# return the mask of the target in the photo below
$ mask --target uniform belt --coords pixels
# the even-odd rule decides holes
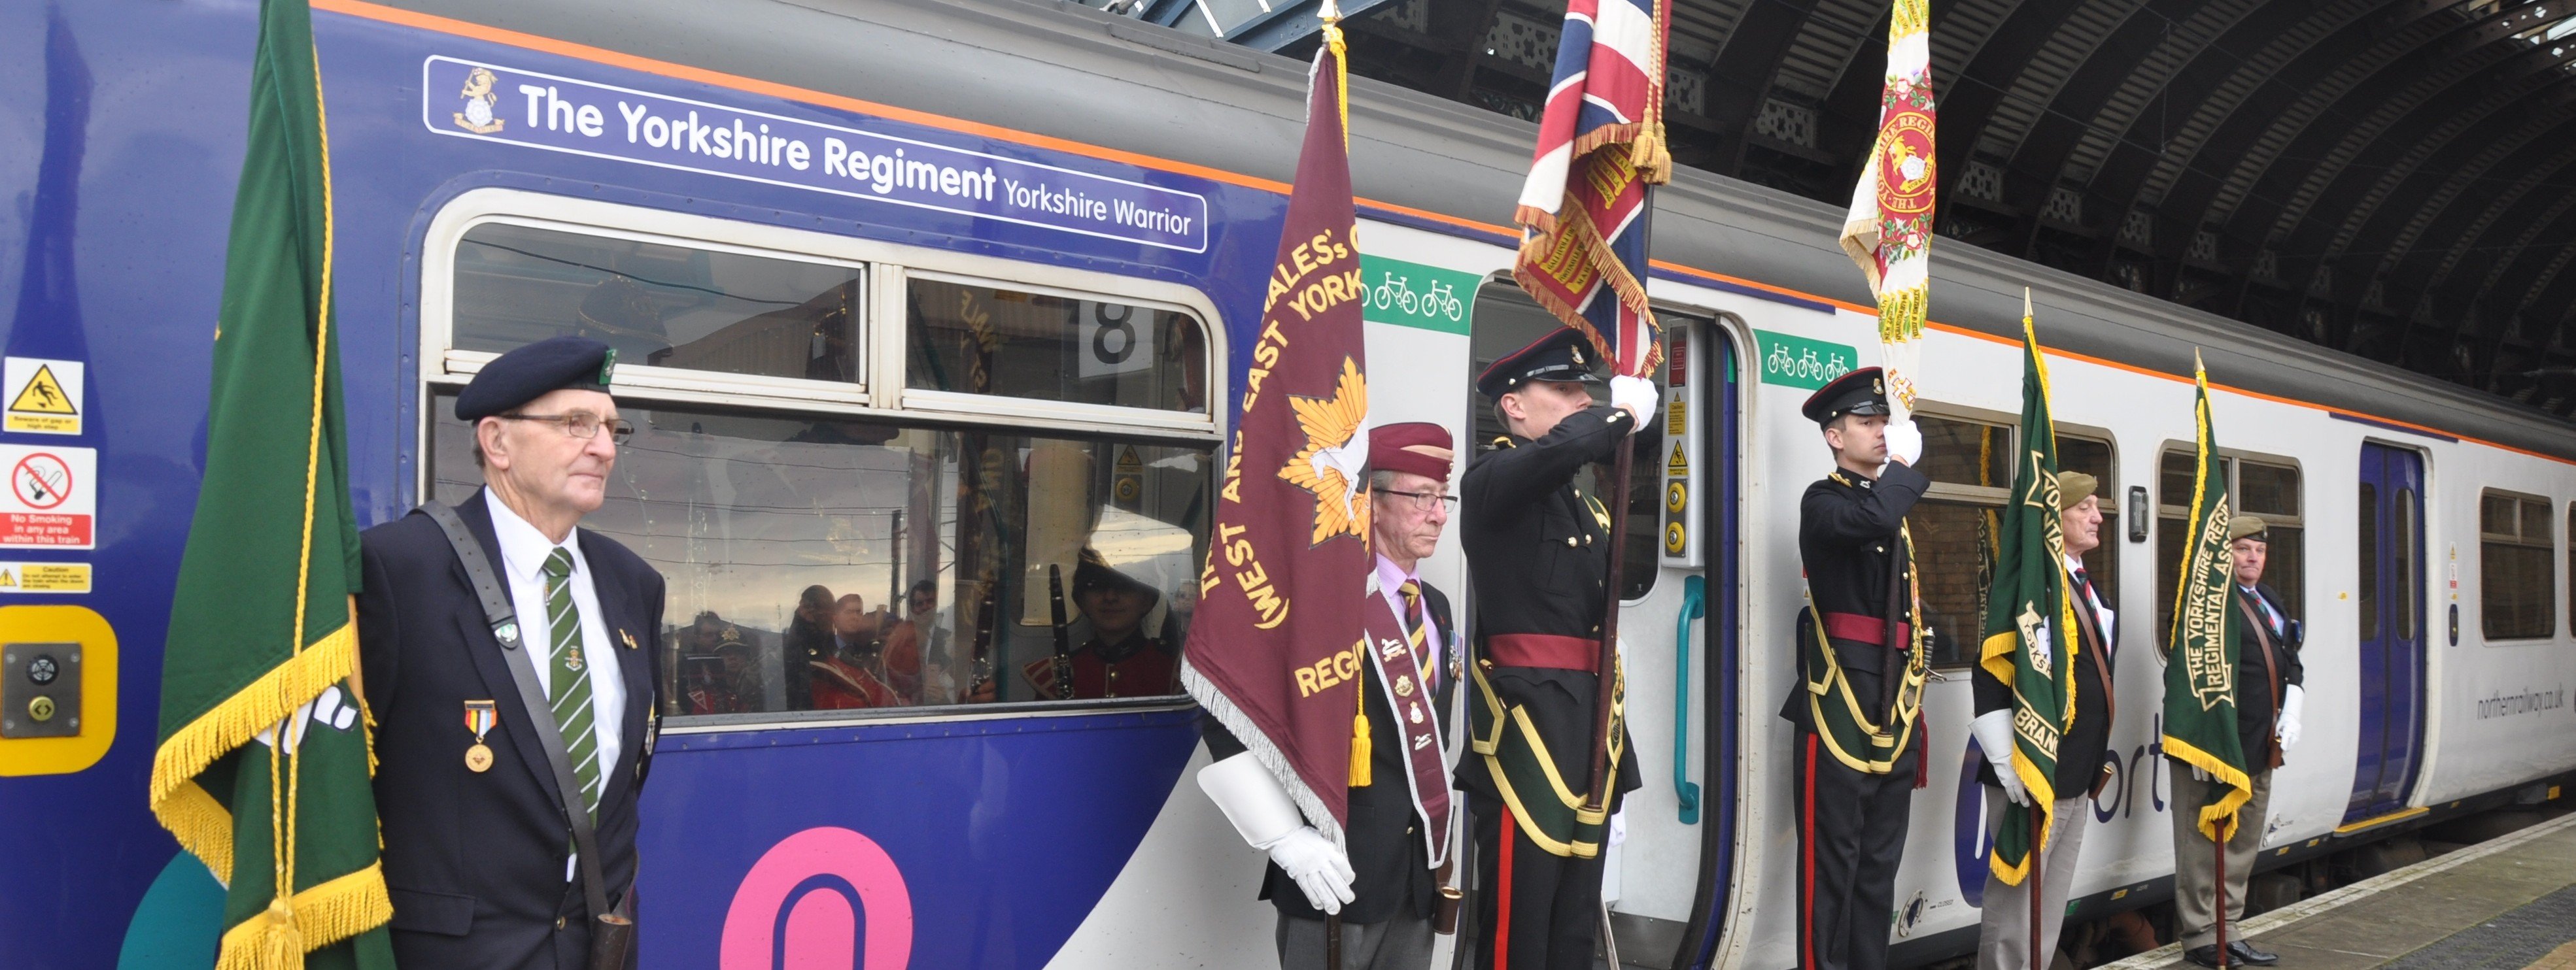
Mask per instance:
[[[1539,634],[1497,634],[1485,639],[1486,657],[1498,666],[1560,669],[1588,673],[1596,672],[1600,647],[1598,640],[1570,636]]]
[[[1822,614],[1825,635],[1832,639],[1850,640],[1872,645],[1885,646],[1885,619],[1856,614],[1827,612]],[[1899,622],[1895,627],[1899,643],[1911,645],[1911,628],[1909,623]]]

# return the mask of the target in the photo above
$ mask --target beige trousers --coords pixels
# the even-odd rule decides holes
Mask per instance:
[[[2017,886],[2003,884],[1989,869],[1984,886],[1977,963],[1980,970],[2021,970],[2047,967],[2057,947],[2085,833],[2091,820],[2090,798],[2080,795],[2054,802],[2047,844],[2039,859],[2042,960],[2030,960],[2031,882],[2027,877]],[[1998,786],[1986,789],[1986,831],[1991,835],[1999,828],[2005,811],[2027,812],[2032,809],[2010,803]]]
[[[2216,846],[2198,828],[2198,810],[2214,802],[2229,789],[2218,781],[2195,779],[2189,767],[2167,761],[2174,796],[2168,807],[2174,826],[2176,934],[2185,952],[2217,942],[2217,916],[2214,911],[2216,883]],[[2270,775],[2268,769],[2253,774],[2251,800],[2240,808],[2237,830],[2225,849],[2227,927],[2230,940],[2238,939],[2237,925],[2244,912],[2245,893],[2266,824]]]

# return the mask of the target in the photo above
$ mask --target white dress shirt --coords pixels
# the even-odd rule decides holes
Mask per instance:
[[[626,698],[613,641],[603,618],[591,572],[572,531],[563,544],[553,542],[487,491],[485,497],[501,552],[501,567],[520,626],[524,649],[504,652],[510,662],[531,665],[543,690],[552,698],[551,632],[543,622],[531,619],[547,617],[544,565],[557,547],[569,551],[571,558],[570,593],[580,620],[581,648],[592,690],[593,719],[602,785],[606,786],[622,751],[622,715]],[[567,880],[573,877],[568,863]]]
[[[2082,593],[2100,621],[2098,625],[2106,650],[2115,649],[2116,640],[2115,631],[2116,612],[2100,599],[2097,588],[2090,581],[2082,560],[2078,557],[2068,554],[2066,561],[2069,579],[2084,573],[2085,580],[2082,586]]]
[[[1400,590],[1401,584],[1409,580],[1419,583],[1418,573],[1405,571],[1381,553],[1375,555],[1376,572],[1380,593],[1401,622],[1407,613]],[[1430,611],[1426,594],[1423,601],[1423,623],[1425,650],[1422,661],[1426,686],[1437,686],[1439,673],[1443,670],[1442,657],[1443,642],[1435,619]]]

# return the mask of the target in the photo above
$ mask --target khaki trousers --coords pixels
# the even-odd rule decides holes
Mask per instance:
[[[2027,877],[2017,886],[2003,884],[1989,869],[1984,887],[1977,961],[1980,970],[2021,970],[2047,967],[2057,947],[2085,833],[2089,827],[2091,808],[2089,797],[2082,795],[2054,802],[2047,845],[2039,859],[2042,959],[2030,959],[2031,882]],[[2005,811],[2030,812],[2028,807],[2012,804],[1997,786],[1986,787],[1987,830],[1990,835],[1998,830]]]
[[[2169,808],[2174,826],[2176,935],[2185,951],[2215,944],[2217,937],[2215,844],[2198,830],[2198,809],[2213,803],[2229,789],[2217,780],[2197,780],[2188,766],[2167,761],[2174,796]],[[2251,801],[2240,807],[2237,831],[2226,847],[2226,917],[2229,940],[2238,940],[2237,925],[2244,912],[2245,893],[2266,825],[2271,770],[2253,773]]]
[[[1436,935],[1430,920],[1413,915],[1409,907],[1402,906],[1384,922],[1368,924],[1344,923],[1341,927],[1344,961],[1342,970],[1429,970]],[[1276,941],[1283,970],[1325,970],[1326,921],[1280,915],[1277,920]]]

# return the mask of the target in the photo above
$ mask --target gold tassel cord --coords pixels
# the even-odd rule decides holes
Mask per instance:
[[[1373,742],[1365,709],[1365,668],[1362,675],[1354,680],[1357,711],[1355,715],[1350,753],[1349,780],[1350,787],[1370,787],[1373,783]],[[1367,646],[1364,640],[1360,648],[1365,651]]]

